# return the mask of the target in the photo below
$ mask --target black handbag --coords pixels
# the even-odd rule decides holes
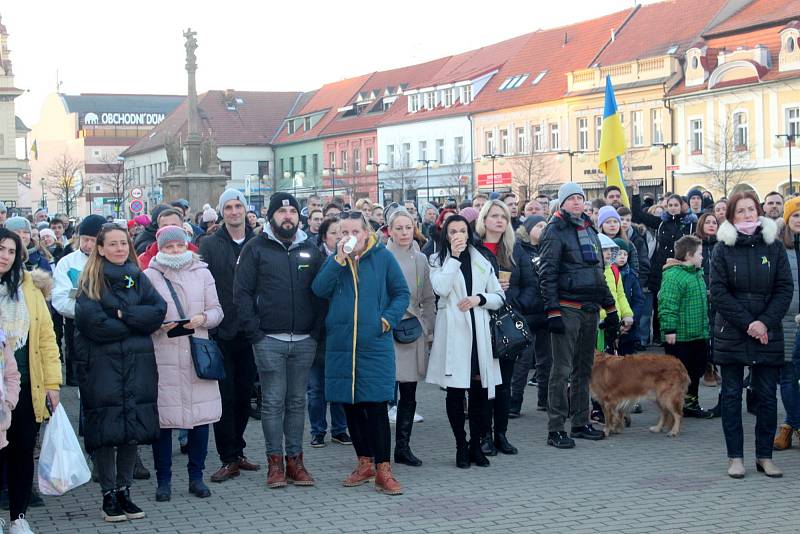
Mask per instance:
[[[192,360],[197,377],[201,379],[214,380],[223,380],[225,376],[224,362],[222,354],[216,343],[210,339],[198,338],[189,335]],[[175,304],[178,312],[181,317],[186,316],[172,284],[164,275],[165,281]]]
[[[499,309],[490,311],[490,328],[492,341],[493,355],[495,359],[515,361],[524,349],[531,345],[533,340],[528,327],[523,317],[515,312],[510,305],[503,300],[503,304]]]
[[[404,344],[409,344],[415,342],[423,333],[422,325],[417,317],[414,316],[401,320],[393,330],[394,339],[399,343]]]

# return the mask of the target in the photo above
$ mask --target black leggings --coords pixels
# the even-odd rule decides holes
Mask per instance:
[[[482,387],[480,380],[472,380],[469,389],[447,387],[446,408],[449,422],[458,446],[467,445],[466,434],[464,427],[466,419],[464,412],[464,403],[467,391],[469,391],[468,414],[470,440],[478,444],[485,431],[486,426],[485,415],[489,404],[487,399],[488,395],[488,390]]]
[[[510,405],[510,385],[514,369],[515,361],[505,359],[500,361],[500,368],[502,383],[495,386],[495,398],[486,402],[485,421],[487,435],[492,435],[492,421],[494,424],[494,434],[502,434],[506,433],[508,426],[508,416]]]
[[[0,451],[0,463],[5,464],[7,476],[10,518],[15,521],[20,515],[26,513],[29,503],[32,489],[34,470],[33,450],[39,425],[36,420],[32,405],[31,388],[30,384],[23,383],[21,389],[18,402],[12,413],[11,423],[7,432],[8,446]]]
[[[397,384],[399,391],[399,402],[406,403],[416,403],[416,396],[417,382],[398,382]]]
[[[359,457],[363,456],[373,458],[376,464],[390,462],[391,445],[390,428],[387,410],[387,402],[366,402],[351,404],[343,404],[348,427],[355,451]]]
[[[689,395],[697,396],[698,392],[700,379],[704,374],[708,358],[707,352],[708,348],[707,340],[702,339],[685,342],[677,342],[673,345],[665,344],[665,352],[678,358],[684,366],[691,380],[688,391]]]

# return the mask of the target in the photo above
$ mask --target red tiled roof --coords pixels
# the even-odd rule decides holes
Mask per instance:
[[[235,111],[228,110],[226,104],[229,99],[225,91],[211,90],[198,96],[202,132],[212,132],[217,146],[226,146],[269,145],[274,134],[297,101],[303,95],[299,92],[270,92],[234,91],[231,97],[243,99]],[[166,137],[178,134],[185,138],[187,131],[187,100],[180,105],[146,136],[124,153],[129,156],[163,147]]]
[[[754,0],[726,20],[705,32],[705,36],[718,35],[734,31],[757,27],[763,25],[783,22],[800,17],[800,0]]]
[[[631,19],[620,29],[616,32],[615,39],[600,55],[597,60],[598,65],[604,66],[622,63],[638,59],[666,54],[668,49],[673,46],[678,47],[674,54],[680,56],[699,38],[704,28],[726,2],[726,0],[669,0],[641,6]]]
[[[292,135],[288,134],[286,128],[281,127],[280,131],[274,138],[274,143],[290,143],[317,138],[332,120],[336,117],[338,108],[346,105],[361,88],[372,74],[367,74],[327,84],[316,91],[304,106],[290,115],[295,117],[318,112],[325,112],[324,116],[308,132],[299,127]]]

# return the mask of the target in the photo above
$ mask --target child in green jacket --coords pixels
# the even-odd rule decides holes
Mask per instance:
[[[701,409],[698,399],[699,382],[704,372],[707,360],[707,343],[709,332],[707,290],[701,265],[703,260],[701,239],[693,235],[687,235],[676,241],[674,249],[675,257],[668,259],[663,268],[663,275],[658,298],[658,310],[661,333],[666,342],[665,352],[678,358],[686,369],[691,380],[683,411],[685,417],[709,417],[709,413]]]

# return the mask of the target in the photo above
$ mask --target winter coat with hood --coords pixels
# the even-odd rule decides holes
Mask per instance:
[[[682,237],[694,233],[697,225],[697,217],[692,213],[683,213],[676,215],[671,215],[665,211],[659,216],[652,215],[642,209],[640,195],[632,195],[631,202],[632,219],[645,225],[655,231],[656,243],[656,248],[651,259],[650,270],[647,285],[651,292],[657,292],[660,287],[663,267],[667,259],[674,257],[674,246],[676,241]]]
[[[347,258],[344,264],[338,262],[334,255],[328,258],[313,282],[312,289],[316,295],[329,301],[328,313],[326,318],[325,401],[351,404],[365,402],[385,402],[393,399],[396,379],[394,341],[392,331],[408,310],[410,293],[403,273],[395,257],[371,233],[364,250],[357,259]]]
[[[530,299],[522,312],[530,329],[539,329],[546,328],[547,322],[547,318],[544,309],[544,305],[539,278],[540,255],[539,250],[539,246],[531,243],[529,233],[523,230],[516,232],[517,242],[520,251],[518,262],[520,265],[529,264],[531,268],[530,273],[532,277],[528,285],[533,289]]]
[[[774,221],[763,216],[758,218],[761,224],[753,235],[740,234],[730,222],[724,220],[717,233],[718,241],[711,260],[710,289],[716,308],[713,332],[714,361],[719,364],[760,365],[784,365],[784,348],[782,320],[791,302],[794,285],[786,253],[782,244],[777,238],[778,230]],[[752,321],[762,321],[767,328],[768,342],[765,346],[746,333]]]
[[[128,261],[122,266],[103,261],[103,275],[106,282],[99,301],[91,299],[84,293],[78,294],[75,310],[76,344],[74,359],[84,415],[84,441],[87,451],[91,452],[101,447],[152,443],[159,437],[159,422],[157,401],[158,377],[153,343],[151,335],[162,326],[167,308],[166,303],[135,263]]]
[[[658,294],[658,310],[662,337],[671,334],[676,334],[676,341],[684,342],[709,339],[707,288],[705,283],[703,270],[670,257],[665,265],[661,288]]]
[[[409,304],[402,319],[416,317],[422,326],[423,332],[419,338],[411,343],[400,343],[395,340],[394,347],[395,353],[397,382],[416,382],[424,379],[428,367],[429,345],[433,340],[435,316],[435,299],[430,278],[430,270],[428,259],[421,253],[417,242],[412,241],[410,248],[402,248],[389,239],[386,249],[393,254],[402,271],[410,293]]]
[[[193,363],[189,336],[170,337],[160,329],[152,335],[158,372],[158,411],[160,428],[189,429],[218,421],[221,416],[221,399],[218,381],[198,378]],[[203,326],[194,330],[193,338],[209,339],[208,331],[221,323],[223,315],[218,299],[214,280],[205,263],[195,259],[181,269],[172,269],[162,265],[155,258],[144,273],[167,305],[165,321],[189,319],[198,314],[205,314],[207,320]],[[171,282],[183,310],[183,316],[179,313],[166,281]]]

